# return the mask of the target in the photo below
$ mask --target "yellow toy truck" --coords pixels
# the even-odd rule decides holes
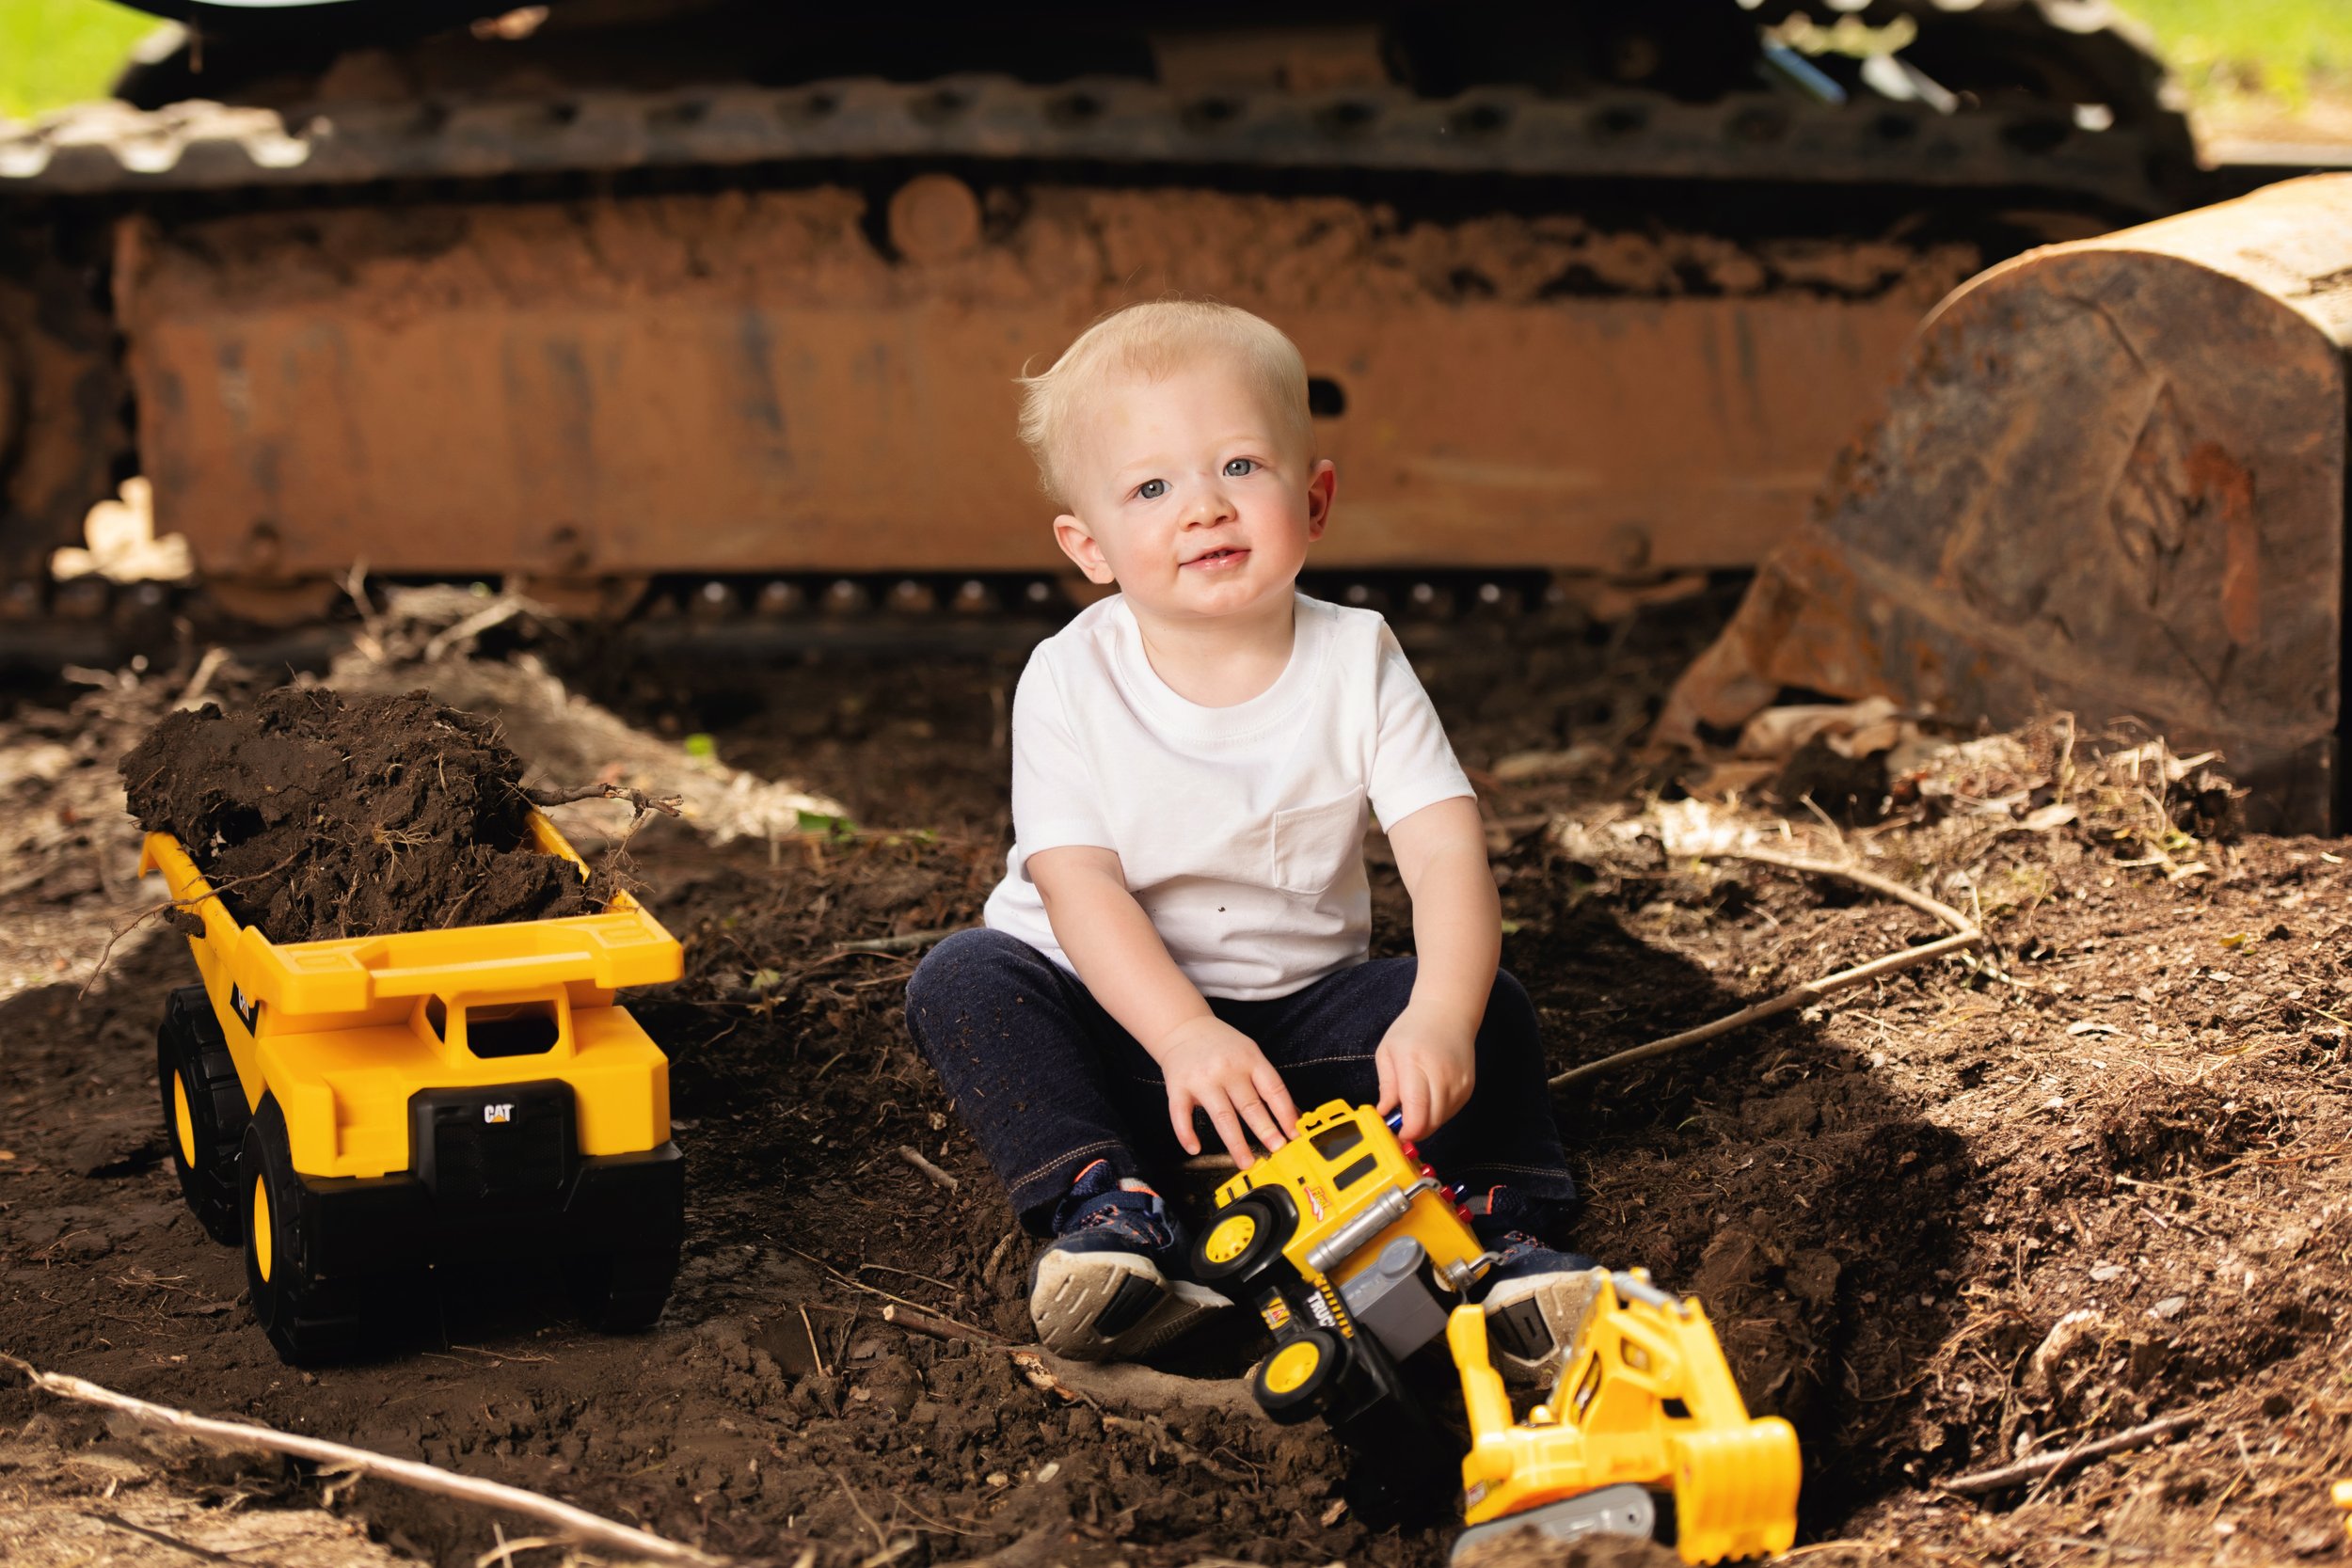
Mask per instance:
[[[1445,1333],[1447,1303],[1458,1300],[1492,1263],[1450,1191],[1376,1110],[1333,1101],[1298,1118],[1297,1136],[1220,1186],[1192,1254],[1195,1278],[1261,1314],[1276,1341],[1250,1379],[1253,1397],[1270,1418],[1286,1424],[1320,1416],[1357,1454],[1351,1477],[1369,1496],[1410,1507],[1432,1456],[1451,1449],[1398,1372],[1401,1361]]]
[[[1795,1433],[1779,1418],[1750,1419],[1704,1311],[1695,1298],[1676,1299],[1638,1271],[1607,1275],[1581,1333],[1546,1399],[1517,1423],[1501,1378],[1489,1361],[1485,1316],[1477,1307],[1455,1307],[1446,1328],[1471,1427],[1472,1447],[1461,1465],[1466,1530],[1453,1549],[1456,1560],[1485,1538],[1531,1526],[1561,1541],[1602,1533],[1654,1537],[1661,1533],[1657,1494],[1672,1495],[1673,1544],[1687,1563],[1785,1552],[1794,1540],[1801,1465]]]
[[[406,1299],[437,1263],[555,1256],[584,1318],[614,1332],[650,1325],[665,1303],[677,1268],[683,1226],[683,1158],[671,1139],[666,1057],[614,998],[620,989],[676,979],[683,970],[680,944],[625,893],[595,915],[278,944],[237,922],[170,834],[148,834],[140,869],[162,871],[176,907],[201,921],[189,942],[202,983],[171,993],[158,1035],[158,1081],[171,1159],[188,1204],[215,1240],[244,1246],[252,1309],[281,1355],[295,1365],[346,1358],[365,1343],[365,1321],[386,1302]],[[534,811],[531,825],[537,850],[580,863],[554,826]]]

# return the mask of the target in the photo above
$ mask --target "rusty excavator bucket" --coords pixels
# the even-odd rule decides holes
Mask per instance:
[[[1708,728],[1734,728],[1789,687],[1845,697],[1880,695],[1947,719],[2006,726],[2063,709],[2091,729],[2135,719],[2182,750],[2218,750],[2232,776],[2250,787],[2249,825],[2276,832],[2339,832],[2348,817],[2339,784],[2347,499],[2347,351],[2352,349],[2352,175],[2293,180],[2233,201],[2096,238],[2043,247],[1986,271],[1944,299],[1918,331],[1881,417],[1838,458],[1807,524],[1768,556],[1731,625],[1683,677],[1660,721],[1661,740],[1694,743]]]

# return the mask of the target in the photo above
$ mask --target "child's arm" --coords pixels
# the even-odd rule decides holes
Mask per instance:
[[[1218,1020],[1172,959],[1146,912],[1127,889],[1117,852],[1102,847],[1062,847],[1028,855],[1025,870],[1038,889],[1057,940],[1096,1001],[1160,1064],[1166,1080],[1170,1119],[1180,1145],[1191,1155],[1201,1151],[1192,1120],[1196,1108],[1205,1111],[1240,1169],[1254,1160],[1244,1123],[1270,1151],[1295,1132],[1296,1113],[1281,1079],[1253,1040]]]
[[[1418,971],[1408,1005],[1386,1033],[1376,1053],[1381,1111],[1403,1107],[1403,1137],[1423,1137],[1448,1120],[1467,1101],[1475,1084],[1475,1041],[1497,974],[1501,950],[1501,906],[1488,863],[1482,822],[1474,800],[1456,796],[1416,810],[1388,830],[1389,840],[1411,902]]]

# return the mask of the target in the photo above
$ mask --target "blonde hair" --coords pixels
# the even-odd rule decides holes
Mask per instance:
[[[1023,392],[1018,434],[1037,463],[1042,487],[1058,504],[1071,504],[1067,439],[1074,416],[1111,376],[1121,372],[1155,380],[1207,357],[1236,363],[1278,422],[1278,434],[1313,452],[1307,374],[1301,353],[1287,336],[1258,315],[1213,301],[1171,299],[1128,305],[1098,319],[1041,373],[1015,378]]]

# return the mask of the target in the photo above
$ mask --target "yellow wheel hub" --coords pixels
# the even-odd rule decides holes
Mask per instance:
[[[273,1258],[273,1239],[269,1203],[263,1179],[256,1176],[253,1192],[251,1232],[255,1259],[261,1278],[266,1283],[271,1277]]]
[[[1220,1220],[1211,1231],[1203,1246],[1204,1255],[1210,1262],[1221,1264],[1232,1261],[1248,1248],[1257,1233],[1257,1222],[1248,1213],[1236,1213]]]
[[[197,1163],[191,1108],[186,1091],[184,1079],[175,1072],[173,1076],[174,1120],[177,1143],[183,1167],[193,1171]]]
[[[1277,1394],[1288,1394],[1302,1386],[1317,1370],[1322,1360],[1322,1352],[1311,1339],[1300,1339],[1278,1351],[1267,1364],[1263,1380],[1267,1391]]]

